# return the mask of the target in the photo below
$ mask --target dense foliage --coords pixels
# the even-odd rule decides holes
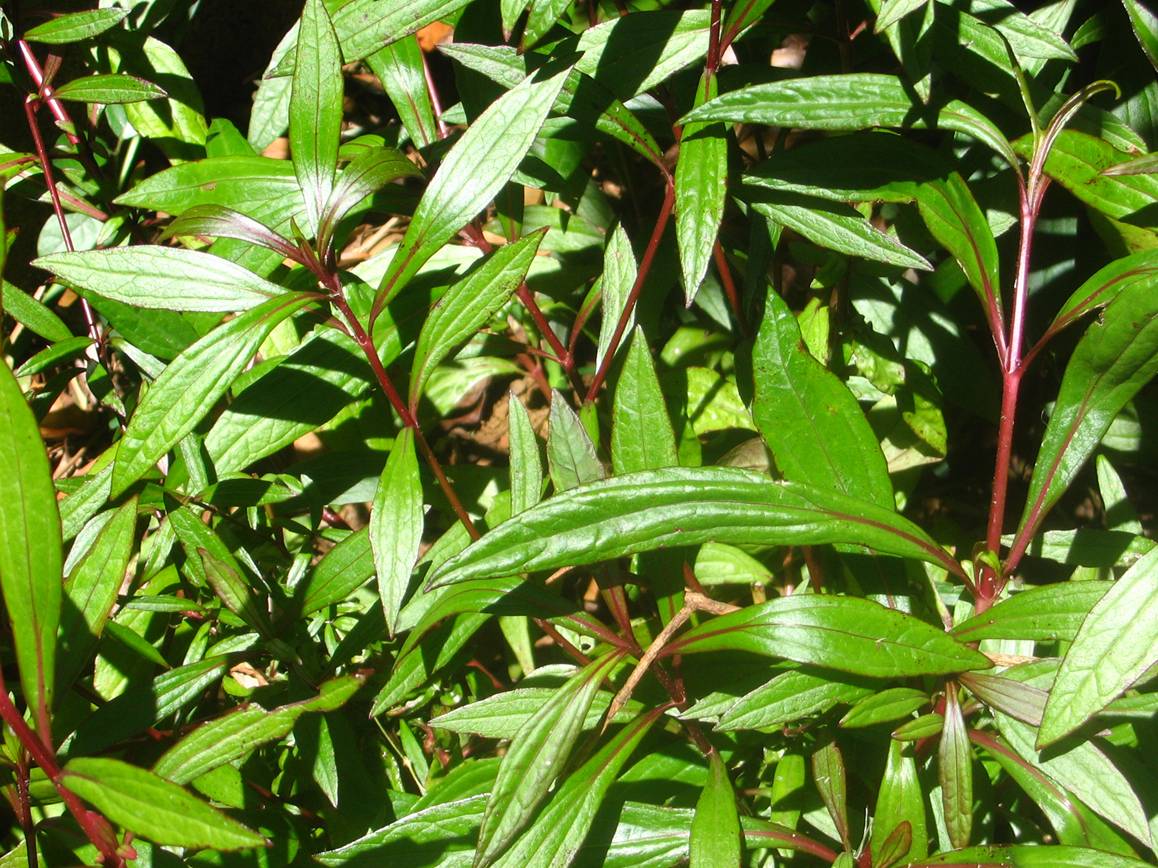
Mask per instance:
[[[185,60],[212,31],[194,0],[102,0],[98,8],[13,6],[0,19],[5,116],[0,131],[0,580],[7,617],[0,633],[4,864],[552,866],[1147,865],[1158,835],[1155,665],[1158,661],[1158,556],[1152,536],[1158,353],[1158,19],[1138,0],[692,0],[309,0],[259,77],[248,118],[209,117]]]

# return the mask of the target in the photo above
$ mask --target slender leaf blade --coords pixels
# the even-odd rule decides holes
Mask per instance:
[[[338,38],[323,0],[307,0],[299,26],[290,109],[289,136],[294,168],[306,205],[307,231],[311,234],[317,231],[324,207],[332,191],[337,164],[342,115],[343,82]]]
[[[718,123],[691,123],[684,126],[680,140],[680,150],[675,172],[675,222],[686,305],[691,305],[707,272],[725,207],[727,171],[727,142],[723,125]],[[696,106],[716,97],[718,93],[717,75],[706,71],[696,91]]]
[[[616,384],[612,416],[611,455],[614,472],[620,474],[678,466],[678,459],[675,435],[666,408],[652,359],[642,330],[636,328]]]
[[[166,91],[157,85],[138,77],[125,74],[98,74],[72,80],[56,88],[52,93],[55,98],[67,101],[104,104],[121,104],[132,103],[168,97]]]
[[[956,848],[967,847],[972,833],[973,810],[972,753],[954,682],[947,684],[944,722],[938,747],[938,777],[941,788],[942,802],[945,822],[951,843]]]
[[[1049,693],[1037,738],[1038,748],[1053,744],[1079,727],[1108,704],[1158,662],[1158,552],[1157,548],[1145,556],[1126,572],[1095,605],[1083,622],[1061,664]]]
[[[384,612],[388,631],[393,634],[414,566],[418,558],[423,528],[422,492],[413,429],[405,427],[397,437],[378,482],[370,517],[370,540],[378,583],[380,601]]]
[[[690,833],[690,865],[694,868],[709,868],[741,864],[741,831],[735,796],[727,769],[717,752],[713,751],[709,756],[708,778],[697,802]]]
[[[136,481],[203,418],[248,363],[261,344],[277,324],[314,301],[310,296],[282,296],[265,302],[212,331],[187,349],[164,370],[139,404],[121,439],[113,472],[111,496],[115,497]]]
[[[62,571],[61,522],[47,456],[35,418],[7,362],[0,363],[0,503],[0,585],[10,621],[12,638],[25,701],[32,710],[38,728],[47,727],[54,694],[57,630],[60,620],[62,596]]]
[[[116,26],[128,15],[128,10],[120,8],[104,8],[100,9],[64,14],[24,31],[23,37],[26,41],[54,45],[74,43],[93,38]]]

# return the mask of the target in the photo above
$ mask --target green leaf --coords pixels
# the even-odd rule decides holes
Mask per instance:
[[[943,852],[917,866],[977,864],[986,867],[991,866],[1018,868],[1141,868],[1148,863],[1130,857],[1107,853],[1101,850],[1067,846],[1032,845],[985,846]]]
[[[111,496],[116,497],[136,481],[170,449],[196,426],[231,385],[275,326],[314,301],[310,296],[276,297],[215,329],[180,354],[155,381],[137,407],[121,439],[113,475]]]
[[[207,236],[220,239],[225,238],[238,240],[276,252],[280,258],[302,261],[302,255],[299,249],[282,235],[272,230],[263,223],[231,208],[218,205],[195,205],[170,223],[162,234],[163,238],[182,236]]]
[[[945,823],[952,845],[958,849],[968,846],[973,824],[973,797],[972,754],[967,731],[958,701],[955,683],[949,681],[946,691],[944,722],[938,749],[938,779],[941,787],[942,803]]]
[[[1140,557],[1156,546],[1152,540],[1129,532],[1080,528],[1068,531],[1045,531],[1033,538],[1026,551],[1028,555],[1071,565],[1101,567],[1130,566]],[[1002,537],[1003,544],[1008,545],[1014,540],[1013,534]]]
[[[897,687],[877,692],[860,700],[841,718],[839,725],[843,728],[860,728],[894,721],[910,717],[912,713],[929,704],[929,697],[922,691],[911,688]]]
[[[673,77],[676,73],[703,58],[708,48],[710,19],[707,9],[686,11],[662,10],[639,12],[615,18],[585,30],[578,41],[578,50],[583,54],[576,66],[577,70],[596,79],[622,100],[644,92]]]
[[[525,50],[535,45],[546,35],[565,12],[570,5],[570,0],[533,0],[521,40],[521,50]]]
[[[370,579],[375,569],[368,527],[349,535],[326,553],[314,568],[304,584],[300,605],[302,616],[308,616],[345,599]]]
[[[104,104],[124,104],[168,97],[165,90],[150,82],[132,75],[118,74],[98,74],[70,81],[56,88],[53,92],[54,97],[61,100]]]
[[[1035,728],[997,711],[995,715],[1001,734],[1022,758],[1070,791],[1105,819],[1144,842],[1148,846],[1152,846],[1146,812],[1129,782],[1093,741],[1080,741],[1064,750],[1052,750],[1043,755],[1033,746],[1038,735]]]
[[[197,553],[202,563],[207,583],[226,608],[267,639],[274,634],[267,614],[256,597],[249,583],[233,565],[204,549],[200,549]]]
[[[1124,163],[1120,163],[1103,170],[1101,174],[1110,175],[1158,174],[1158,153],[1150,153],[1130,160]]]
[[[54,45],[73,43],[93,38],[119,24],[128,14],[128,10],[120,8],[104,8],[60,15],[24,32],[23,37],[26,41]]]
[[[608,87],[574,69],[568,76],[553,109],[554,114],[573,116],[581,123],[594,125],[595,129],[615,139],[654,163],[660,163],[662,150],[650,132],[622,102],[613,96]],[[527,75],[527,57],[511,46],[495,46],[464,43],[448,43],[440,46],[439,50],[465,66],[508,88],[516,87]]]
[[[958,100],[925,106],[901,79],[886,75],[859,73],[843,75],[822,75],[745,87],[725,94],[691,111],[681,119],[681,123],[712,121],[756,123],[791,128],[852,131],[877,127],[946,129],[968,134],[989,146],[1012,166],[1017,166],[1017,158],[1010,144],[992,122],[974,108]]]
[[[1152,230],[1158,230],[1155,205],[1158,200],[1158,177],[1149,174],[1131,175],[1107,174],[1106,170],[1129,161],[1131,155],[1094,136],[1074,130],[1064,130],[1055,139],[1045,162],[1045,173],[1084,203],[1112,218],[1139,225]],[[1033,149],[1032,136],[1023,136],[1012,145],[1018,153],[1028,158]]]
[[[1130,20],[1131,27],[1144,53],[1154,68],[1158,72],[1158,17],[1138,0],[1122,0]]]
[[[253,217],[266,203],[295,201],[300,208],[301,192],[291,162],[263,157],[240,156],[210,158],[175,166],[152,175],[116,198],[115,203],[131,207],[177,214],[197,206],[214,205],[231,208]]]
[[[513,392],[509,394],[509,439],[511,490],[511,515],[517,514],[537,504],[541,500],[543,489],[543,471],[538,441],[529,416],[521,400]]]
[[[709,756],[708,779],[698,799],[690,831],[690,865],[694,868],[713,868],[741,864],[741,843],[740,824],[735,797],[726,767],[717,752],[712,751]]]
[[[727,172],[727,143],[723,124],[693,123],[684,126],[680,140],[680,149],[675,171],[675,210],[676,232],[686,305],[691,305],[707,272],[725,207]],[[706,71],[696,89],[696,106],[718,96],[717,75]]]
[[[412,141],[420,149],[438,141],[438,130],[430,97],[425,78],[422,54],[417,38],[406,37],[393,42],[365,57],[365,63],[378,78]]]
[[[361,686],[361,681],[353,676],[346,676],[322,683],[317,696],[268,711],[256,705],[247,706],[211,720],[184,736],[158,759],[153,768],[153,773],[176,784],[186,784],[223,765],[242,760],[263,744],[284,738],[291,732],[295,723],[303,714],[328,712],[341,707]]]
[[[319,246],[325,248],[333,239],[333,233],[337,223],[358,204],[390,182],[401,178],[417,176],[421,174],[417,167],[401,152],[392,148],[382,147],[370,149],[360,154],[345,167],[339,176],[322,210],[319,233]]]
[[[312,855],[314,859],[326,866],[367,865],[406,859],[412,864],[424,864],[433,849],[439,853],[441,865],[469,868],[473,859],[473,841],[489,795],[482,792],[443,803],[436,803],[416,809],[383,828],[372,831],[353,841],[335,849]]]
[[[64,592],[70,604],[62,608],[60,620],[60,656],[63,663],[57,667],[57,687],[67,688],[91,660],[92,653],[110,616],[125,577],[133,547],[137,513],[137,500],[131,498],[113,512],[88,550],[72,569],[64,584]]]
[[[149,245],[138,245],[108,249],[59,253],[33,260],[34,266],[53,272],[60,281],[78,289],[140,308],[182,311],[227,312],[246,310],[285,293],[282,288],[225,259],[206,253],[180,248]]]
[[[569,70],[563,70],[541,80],[529,77],[498,99],[479,116],[447,154],[420,201],[401,244],[380,284],[377,305],[388,303],[428,259],[486,206],[510,179],[535,140],[563,85]]]
[[[678,466],[678,461],[675,437],[646,340],[641,329],[636,328],[616,384],[612,417],[611,456],[615,474]]]
[[[432,308],[422,328],[414,353],[409,399],[412,408],[416,406],[431,373],[439,365],[485,325],[509,300],[525,279],[545,232],[537,231],[499,249],[481,264],[451,286]]]
[[[897,827],[906,822],[910,827],[910,846],[899,855],[894,864],[902,864],[925,858],[928,853],[928,834],[923,792],[918,776],[916,762],[903,743],[890,740],[887,760],[877,798],[873,819],[870,848],[874,858],[873,864],[879,864],[886,844]]]
[[[22,325],[50,342],[56,342],[69,339],[73,336],[67,325],[47,306],[18,287],[3,280],[0,284],[0,301],[4,314],[10,316]]]
[[[1035,465],[1015,547],[1028,541],[1046,515],[1074,479],[1119,412],[1158,371],[1158,301],[1148,281],[1138,281],[1123,289],[1103,310],[1100,318],[1087,329],[1069,360]]]
[[[1158,556],[1157,549],[1141,559],[1123,575],[1095,605],[1083,622],[1061,664],[1049,694],[1037,739],[1037,746],[1041,748],[1054,743],[1075,730],[1096,714],[1158,662]]]
[[[782,597],[704,622],[668,645],[664,655],[698,653],[720,650],[740,650],[875,678],[892,678],[923,674],[946,674],[991,667],[988,659],[932,626],[899,611],[862,598],[800,594]]]
[[[54,690],[57,630],[61,615],[62,577],[61,521],[47,455],[34,417],[7,362],[0,363],[0,504],[0,584],[11,627],[11,634],[25,702],[32,711],[37,728],[47,737]]]
[[[265,846],[266,841],[262,836],[220,813],[179,786],[152,773],[119,760],[81,757],[70,760],[63,770],[62,783],[109,818],[135,834],[162,845],[196,848],[212,848],[226,851]]]
[[[36,353],[21,365],[14,373],[19,378],[29,377],[67,361],[73,361],[84,355],[93,342],[86,336],[69,337]]]
[[[851,845],[847,812],[847,779],[843,757],[835,742],[829,741],[820,746],[811,756],[811,768],[814,784],[837,831],[846,851],[851,850]]]
[[[932,270],[932,266],[926,259],[891,236],[879,230],[851,206],[787,193],[766,193],[760,191],[759,199],[752,201],[752,208],[770,220],[794,230],[819,246],[842,253],[905,268]]]
[[[732,544],[788,545],[844,542],[868,546],[882,552],[939,563],[959,575],[960,567],[919,528],[893,512],[854,498],[796,483],[776,482],[752,472],[729,468],[670,468],[631,474],[584,485],[556,495],[499,526],[429,574],[430,586],[444,585],[463,580],[590,563],[675,545],[693,545],[712,540]]]
[[[332,190],[337,163],[342,116],[343,81],[338,40],[323,0],[306,0],[298,33],[290,108],[289,139],[294,168],[306,205],[306,233],[315,235]]]
[[[533,823],[496,864],[502,868],[520,868],[532,864],[546,868],[562,868],[573,861],[589,831],[604,797],[635,748],[663,713],[658,710],[653,710],[637,718],[618,732],[602,747],[562,782],[552,798]]]
[[[953,171],[945,181],[935,181],[924,184],[919,188],[917,201],[921,217],[937,241],[943,245],[960,265],[969,283],[978,295],[983,311],[996,310],[996,322],[999,326],[1005,322],[1001,299],[1000,268],[996,243],[986,218],[960,174]]]
[[[894,498],[886,462],[877,439],[853,395],[841,381],[812,356],[804,345],[796,316],[774,290],[766,295],[764,313],[751,354],[755,389],[751,413],[785,478],[862,499],[884,509],[894,509]]]
[[[989,675],[981,673],[967,673],[961,676],[960,681],[966,687],[979,699],[989,706],[1035,726],[1040,723],[1047,696],[1046,691],[1001,675]]]
[[[430,720],[430,726],[454,732],[474,734],[493,739],[512,739],[520,728],[539,715],[546,705],[562,688],[552,687],[527,687],[512,689],[454,709]],[[599,726],[613,698],[609,691],[600,691],[594,698],[582,723],[583,730],[590,730]],[[642,703],[631,699],[611,722],[628,723],[643,709]]]
[[[787,193],[795,193],[842,202],[910,202],[916,199],[922,183],[943,177],[947,172],[941,157],[929,148],[891,131],[871,130],[830,137],[776,152],[754,166],[743,178],[744,185]]]
[[[609,654],[587,665],[557,690],[538,712],[520,727],[503,759],[480,830],[475,864],[483,866],[493,863],[508,847],[530,822],[535,810],[547,795],[550,787],[563,770],[577,742],[590,706],[604,679],[621,659],[618,654]]]
[[[393,635],[402,603],[408,589],[411,575],[419,554],[423,527],[422,491],[415,447],[414,429],[404,428],[397,436],[378,483],[370,515],[370,540],[378,582],[379,595],[389,633]]]
[[[906,16],[927,4],[927,0],[883,0],[874,27],[874,32],[879,34]]]
[[[1092,311],[1110,304],[1124,291],[1136,284],[1141,283],[1152,286],[1158,275],[1158,250],[1147,250],[1117,259],[1102,268],[1075,290],[1061,307],[1045,334],[1052,336]]]
[[[351,0],[337,9],[333,16],[333,24],[341,46],[343,59],[347,64],[360,60],[377,51],[384,45],[411,35],[435,21],[452,19],[457,11],[467,4],[467,0],[368,0]]]
[[[1050,642],[1061,640],[1072,641],[1085,617],[1112,586],[1109,582],[1086,581],[1055,584],[1028,589],[1007,598],[983,613],[956,624],[950,632],[962,642],[974,642],[986,639],[1014,639]]]
[[[777,727],[826,711],[838,704],[849,704],[873,692],[872,688],[856,681],[844,679],[831,673],[804,671],[790,671],[781,674],[740,698],[721,715],[716,729],[723,731]]]
[[[549,432],[547,440],[547,453],[549,472],[557,492],[573,489],[583,484],[598,481],[607,474],[596,453],[595,448],[581,421],[558,391],[553,391],[549,419]]]
[[[611,340],[629,300],[630,293],[637,280],[638,268],[629,239],[621,223],[617,223],[604,251],[603,272],[598,284],[601,295],[601,324],[596,359],[596,368],[602,364],[604,356],[611,348]],[[628,316],[625,331],[634,327],[634,309]]]

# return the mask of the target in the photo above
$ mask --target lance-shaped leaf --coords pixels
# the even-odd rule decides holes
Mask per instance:
[[[956,849],[968,846],[972,831],[973,813],[972,752],[953,681],[947,685],[943,728],[938,748],[938,779],[941,787],[942,803],[945,822],[951,843]]]
[[[718,123],[690,123],[683,128],[675,174],[675,217],[677,238],[686,304],[691,305],[707,272],[725,206],[727,171],[727,142],[723,125]],[[696,106],[716,97],[718,93],[717,75],[707,70],[696,89]]]
[[[886,461],[877,439],[855,397],[844,384],[805,348],[796,316],[774,290],[766,296],[764,313],[751,354],[755,389],[752,407],[753,417],[785,478],[864,499],[884,509],[894,509],[894,498]]]
[[[692,545],[713,541],[735,544],[782,545],[838,543],[861,544],[882,552],[938,563],[958,575],[962,568],[917,526],[890,511],[858,499],[796,483],[773,481],[764,476],[732,468],[704,467],[645,471],[587,484],[555,496],[503,523],[458,555],[439,566],[429,577],[431,585],[572,565],[580,565],[674,545]]]
[[[839,721],[841,728],[859,728],[909,718],[913,712],[929,704],[929,697],[922,691],[911,688],[898,687],[876,692],[856,703]]]
[[[185,311],[230,312],[249,309],[285,292],[282,288],[223,258],[206,253],[180,248],[148,245],[59,253],[37,259],[32,264],[56,274],[58,280],[79,290],[140,308]]]
[[[1037,739],[1038,748],[1052,744],[1075,730],[1096,714],[1158,662],[1158,552],[1157,548],[1141,559],[1123,575],[1097,603],[1083,622],[1061,664],[1049,693]]]
[[[759,200],[752,203],[754,209],[772,221],[794,230],[818,245],[842,253],[905,268],[932,270],[931,264],[922,256],[891,236],[877,229],[857,211],[848,205],[787,193],[766,193],[760,191]]]
[[[1088,313],[1111,303],[1125,290],[1138,283],[1153,286],[1158,279],[1158,250],[1145,250],[1113,261],[1098,271],[1073,292],[1058,312],[1048,328],[1043,341],[1067,327]]]
[[[817,749],[811,756],[811,770],[815,785],[844,846],[846,851],[852,849],[847,811],[847,777],[843,757],[835,742],[829,741]]]
[[[1116,164],[1106,169],[1102,170],[1102,174],[1111,175],[1158,174],[1158,153],[1151,153],[1129,160],[1128,162]]]
[[[502,247],[452,286],[433,306],[423,326],[415,348],[409,397],[410,406],[415,407],[433,370],[471,337],[499,310],[506,304],[525,278],[545,233],[542,229]]]
[[[301,201],[301,193],[294,175],[293,165],[287,161],[255,156],[228,156],[211,158],[180,164],[152,175],[118,197],[115,202],[122,205],[177,214],[199,205],[215,205],[232,208],[250,215],[265,203],[287,199]]]
[[[581,485],[602,479],[607,473],[581,420],[558,391],[553,391],[550,410],[547,452],[549,473],[557,491],[565,491]]]
[[[90,39],[116,26],[127,16],[129,10],[120,8],[103,8],[94,10],[64,14],[36,26],[24,32],[23,37],[26,41],[55,45],[72,43]]]
[[[1138,0],[1121,0],[1127,12],[1134,34],[1138,41],[1151,65],[1158,72],[1158,17]]]
[[[438,141],[438,132],[433,107],[424,74],[424,62],[417,38],[402,38],[365,57],[365,63],[378,78],[412,141],[419,149]]]
[[[1040,723],[1048,694],[1045,690],[999,675],[989,675],[981,673],[964,673],[959,680],[978,698],[989,706],[1035,726]]]
[[[357,61],[380,49],[384,45],[405,37],[436,21],[452,19],[457,11],[467,4],[468,0],[351,0],[340,7],[333,15],[333,23],[341,45],[343,59],[348,63]]]
[[[678,460],[675,436],[643,331],[636,328],[616,384],[612,417],[611,456],[615,473],[620,474],[678,466]]]
[[[1034,468],[1014,550],[1027,544],[1048,512],[1072,482],[1121,409],[1158,371],[1158,299],[1150,282],[1139,281],[1128,286],[1105,307],[1099,320],[1090,326],[1070,357]]]
[[[1150,174],[1107,174],[1106,170],[1129,161],[1130,155],[1100,138],[1075,130],[1066,130],[1061,132],[1054,141],[1045,162],[1045,173],[1081,201],[1112,218],[1130,223],[1135,221],[1150,230],[1158,229],[1153,207],[1158,199],[1158,177]],[[1015,150],[1028,158],[1033,149],[1032,136],[1025,136],[1013,143]]]
[[[11,634],[25,702],[33,710],[37,728],[47,728],[52,704],[55,675],[56,637],[60,617],[62,593],[61,521],[47,456],[35,419],[9,366],[0,360],[0,504],[0,584],[11,627]]]
[[[729,92],[689,112],[680,123],[715,121],[758,123],[791,128],[837,130],[860,130],[878,127],[947,129],[968,134],[991,147],[1011,165],[1017,166],[1017,158],[1010,144],[993,123],[977,110],[956,99],[941,105],[926,105],[901,79],[891,76],[865,73],[844,75],[813,76],[768,84],[757,84]]]
[[[619,661],[619,655],[609,654],[585,667],[554,693],[538,713],[526,721],[516,734],[500,766],[479,834],[476,865],[485,866],[495,861],[530,822],[537,807],[547,795],[551,785],[563,770],[581,732],[588,711],[604,679]]]
[[[978,295],[983,311],[996,310],[996,323],[1004,323],[1000,289],[1000,270],[996,243],[986,218],[960,174],[952,172],[947,180],[929,182],[919,187],[917,201],[920,215],[933,235],[949,252],[961,267],[970,285]]]
[[[538,441],[528,413],[521,400],[512,392],[509,396],[509,442],[511,498],[511,514],[517,514],[535,505],[540,501],[543,491],[543,470]]]
[[[413,428],[404,428],[397,436],[378,482],[370,517],[370,539],[378,581],[379,595],[388,630],[393,634],[398,616],[420,548],[423,525],[422,493]]]
[[[922,789],[918,779],[916,762],[903,743],[890,740],[887,760],[874,811],[870,848],[874,856],[874,864],[879,864],[885,848],[895,829],[907,822],[909,829],[909,846],[900,853],[894,864],[901,864],[926,857],[928,850],[927,820]]]
[[[115,497],[136,481],[203,418],[246,366],[261,344],[276,325],[315,300],[310,296],[282,295],[248,311],[212,331],[180,354],[154,382],[134,412],[120,442],[113,474],[111,496]]]
[[[564,866],[571,864],[587,836],[599,807],[615,779],[635,748],[663,713],[654,709],[634,720],[617,733],[599,750],[570,775],[559,787],[549,803],[534,822],[496,864],[505,868],[522,868],[527,865]]]
[[[61,100],[103,104],[126,104],[167,97],[166,91],[155,84],[135,76],[123,74],[100,74],[72,80],[58,87],[53,91],[53,96]]]
[[[195,848],[210,848],[226,851],[265,846],[266,841],[262,836],[217,811],[179,786],[148,771],[115,759],[81,757],[70,760],[63,770],[62,784],[95,807],[107,817],[135,834],[161,845]]]
[[[962,642],[972,642],[988,639],[1015,639],[1048,642],[1072,640],[1089,612],[1111,587],[1110,582],[1088,581],[1055,584],[1028,589],[1011,596],[984,612],[955,625],[951,632]]]
[[[842,678],[830,672],[790,671],[781,674],[737,700],[720,716],[717,729],[723,731],[775,727],[826,711],[839,703],[851,703],[873,692],[872,688],[864,683]]]
[[[886,29],[914,11],[926,5],[927,0],[883,0],[880,5],[880,10],[874,26],[874,32],[880,34]]]
[[[633,113],[602,84],[574,69],[568,76],[553,110],[556,114],[570,114],[582,123],[591,123],[599,131],[612,137],[654,163],[660,163],[662,151],[652,135]],[[508,88],[516,87],[527,74],[527,57],[511,46],[494,46],[465,43],[453,43],[440,46],[440,51],[467,67]]]
[[[290,733],[295,723],[303,714],[328,712],[341,707],[361,686],[361,681],[352,675],[322,683],[317,696],[268,711],[256,705],[245,707],[209,721],[186,735],[163,754],[153,767],[153,773],[176,784],[186,784],[218,767],[246,758],[259,746],[284,737]]]
[[[598,282],[598,290],[601,294],[601,324],[595,366],[600,366],[606,353],[611,349],[611,341],[628,302],[629,295],[637,279],[638,269],[629,238],[621,223],[616,225],[609,239],[604,253],[603,272]],[[635,314],[634,309],[628,316],[625,331],[633,326]]]
[[[276,252],[285,258],[303,262],[301,251],[281,234],[270,229],[263,223],[232,208],[213,204],[201,204],[187,209],[167,226],[162,237],[167,238],[187,235],[236,239]]]
[[[216,557],[206,549],[199,549],[197,554],[202,563],[207,583],[228,610],[240,618],[251,628],[266,637],[271,637],[273,632],[268,615],[247,581],[234,565],[221,558]]]
[[[712,868],[719,866],[741,864],[741,831],[735,796],[727,769],[717,752],[713,751],[709,756],[708,778],[697,802],[690,832],[690,865],[694,868]]]
[[[323,0],[306,0],[299,28],[290,107],[289,138],[294,168],[306,205],[307,232],[312,234],[317,231],[323,210],[332,190],[337,164],[342,115],[343,80],[338,40]]]
[[[338,222],[353,208],[366,198],[390,182],[400,178],[418,176],[420,172],[415,164],[399,151],[393,148],[382,147],[371,149],[360,154],[347,165],[340,174],[322,211],[319,229],[319,247],[324,249],[329,245]]]
[[[136,498],[132,498],[113,512],[88,550],[72,569],[64,585],[64,591],[70,604],[62,609],[60,623],[60,646],[62,663],[57,669],[57,685],[67,688],[90,661],[92,652],[108,620],[124,579],[133,547],[137,505]]]
[[[476,119],[446,156],[420,201],[401,244],[380,284],[378,305],[389,302],[427,259],[486,206],[510,179],[537,136],[566,79],[569,68],[542,79],[529,77],[498,99]]]
[[[941,630],[904,613],[861,598],[800,594],[777,598],[706,622],[687,632],[666,647],[665,654],[684,654],[723,650],[740,650],[877,678],[891,678],[922,674],[946,674],[991,667],[987,657],[953,639]]]
[[[1041,753],[1034,747],[1037,736],[1035,728],[997,711],[995,718],[1002,735],[1022,758],[1070,791],[1105,819],[1144,842],[1148,846],[1152,846],[1146,811],[1128,780],[1092,740],[1079,741],[1067,750]]]

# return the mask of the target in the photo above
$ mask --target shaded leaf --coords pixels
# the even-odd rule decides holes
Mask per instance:
[[[851,850],[851,845],[847,812],[847,782],[845,766],[842,754],[835,743],[830,741],[820,746],[811,756],[811,769],[814,783],[843,844],[846,851]]]
[[[60,15],[25,31],[22,36],[26,41],[54,45],[73,43],[90,39],[116,26],[128,15],[128,10],[114,7],[72,13]]]
[[[268,228],[265,224],[231,208],[213,204],[202,204],[189,208],[167,226],[162,237],[166,238],[189,235],[236,239],[276,252],[282,257],[301,262],[302,255],[299,249],[282,235]]]
[[[691,825],[689,845],[690,855],[690,865],[694,868],[713,868],[717,866],[739,865],[741,858],[741,831],[735,796],[727,769],[717,752],[713,751],[709,756],[708,778],[697,802],[694,816]]]
[[[421,50],[417,39],[406,37],[395,41],[366,57],[364,62],[378,78],[411,139],[417,147],[425,147],[438,140],[438,130],[425,78]]]
[[[546,448],[550,475],[556,490],[560,492],[602,479],[606,474],[588,434],[579,418],[558,391],[553,391],[549,419],[549,431]]]

